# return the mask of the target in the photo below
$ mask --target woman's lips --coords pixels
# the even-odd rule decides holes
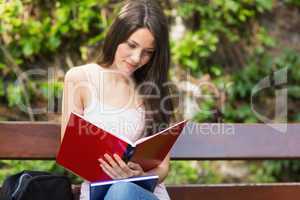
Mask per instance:
[[[130,63],[125,61],[128,67],[129,66],[131,68],[135,68],[135,65],[134,65]]]

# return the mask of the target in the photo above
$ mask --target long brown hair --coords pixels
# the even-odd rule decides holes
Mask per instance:
[[[143,99],[146,112],[146,120],[145,135],[150,135],[163,129],[170,124],[173,116],[174,118],[172,100],[168,97],[170,93],[169,88],[166,84],[168,81],[168,74],[170,61],[169,33],[167,20],[158,2],[154,0],[130,0],[125,3],[120,12],[112,24],[109,29],[103,45],[101,57],[97,64],[109,66],[113,63],[116,51],[119,44],[125,42],[138,28],[147,28],[153,35],[155,39],[155,51],[148,63],[136,70],[132,75],[132,77],[138,86],[143,84],[139,91],[141,96],[156,95],[156,90],[150,85],[142,83],[148,82],[156,85],[159,90],[160,95],[157,99],[149,98]]]

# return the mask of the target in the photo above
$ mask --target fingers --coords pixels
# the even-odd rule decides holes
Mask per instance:
[[[107,154],[104,155],[105,158],[109,163],[112,167],[116,169],[118,166],[116,162],[112,159],[112,157]]]
[[[145,175],[145,172],[144,172],[142,167],[138,164],[133,162],[128,162],[128,164],[127,164],[130,169],[134,172],[134,176],[140,176]]]
[[[134,175],[130,169],[127,165],[119,156],[120,155],[114,154],[114,158],[117,162],[122,171],[127,174],[128,178],[129,177]]]
[[[117,162],[110,156],[107,154],[104,155],[105,160],[101,159],[102,158],[98,159],[101,164],[100,165],[104,172],[112,178],[115,179],[126,178],[132,176],[131,170],[129,168],[119,156],[118,157],[114,156],[116,160],[117,159],[118,159]]]
[[[109,162],[111,169],[112,170],[118,175],[118,178],[127,178],[128,176],[120,167],[115,161],[112,157],[107,154],[104,155],[104,156],[107,161]]]
[[[128,162],[128,164],[127,164],[121,159],[119,155],[115,154],[112,157],[107,154],[104,155],[105,160],[101,158],[99,159],[98,159],[101,164],[100,165],[104,172],[112,178],[115,179],[128,178],[128,177],[145,175],[145,173],[140,165],[136,163],[132,162]]]
[[[101,160],[103,161],[98,160],[101,162],[100,166],[105,173],[113,179],[117,179],[118,178],[117,174],[113,172],[114,171],[108,168],[110,167],[105,166],[107,165],[102,163],[106,161]]]
[[[128,164],[127,164],[130,169],[137,170],[141,170],[142,169],[140,165],[136,163],[132,162],[128,162]]]
[[[124,173],[123,175],[122,172],[115,167],[115,168],[113,167],[108,163],[104,160],[100,158],[99,160],[101,164],[100,165],[104,172],[112,178],[115,179],[117,179],[125,177]]]
[[[139,176],[144,174],[144,172],[142,168],[139,164],[131,162],[130,163],[129,161],[127,165],[117,154],[114,154],[114,158],[117,162],[122,170],[127,174],[127,177],[135,176]]]

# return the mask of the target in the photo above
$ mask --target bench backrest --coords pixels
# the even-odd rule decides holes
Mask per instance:
[[[171,154],[172,159],[177,160],[219,160],[242,159],[248,160],[255,159],[300,159],[300,124],[289,124],[285,126],[284,124],[273,124],[273,126],[265,124],[206,124],[188,123],[175,145],[172,149]],[[0,159],[37,159],[41,160],[48,159],[54,159],[58,150],[60,143],[60,127],[59,123],[39,122],[0,122]]]

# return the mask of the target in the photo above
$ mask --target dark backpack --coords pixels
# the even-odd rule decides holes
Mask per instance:
[[[4,182],[2,188],[0,192],[0,200],[73,200],[72,190],[70,181],[67,177],[58,175],[54,175],[47,172],[31,171],[24,171],[17,174],[7,177]]]

